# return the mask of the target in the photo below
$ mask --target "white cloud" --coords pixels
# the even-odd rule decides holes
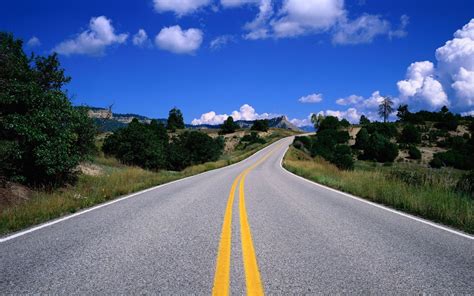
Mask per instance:
[[[76,38],[64,41],[57,45],[53,50],[58,53],[63,55],[80,54],[96,56],[103,55],[107,46],[110,46],[116,44],[124,44],[128,37],[126,33],[115,35],[115,30],[111,23],[111,20],[104,16],[100,16],[91,18],[88,29],[79,34]]]
[[[302,103],[318,103],[322,101],[323,99],[323,95],[319,93],[319,94],[314,93],[309,95],[301,97],[298,101]]]
[[[150,41],[146,32],[144,29],[139,29],[139,30],[133,37],[133,44],[140,47],[148,46],[150,45]]]
[[[336,110],[328,110],[319,112],[318,114],[321,114],[325,116],[334,116],[339,118],[340,119],[345,119],[352,123],[358,123],[361,115],[356,108],[348,108],[348,109],[344,111]]]
[[[276,37],[292,37],[312,32],[319,32],[328,30],[338,22],[346,13],[343,0],[286,0],[278,14],[282,17],[272,21],[272,26],[275,33]]]
[[[199,9],[210,4],[212,0],[154,0],[154,7],[157,12],[163,12],[170,11],[175,13],[176,15],[181,16],[193,13]]]
[[[253,107],[247,104],[243,104],[238,111],[236,110],[229,114],[217,114],[216,112],[212,111],[202,114],[199,119],[193,119],[192,122],[193,125],[208,124],[214,125],[221,124],[226,120],[228,116],[232,116],[235,121],[240,120],[250,120],[263,119],[273,117],[277,115],[266,113],[258,114]]]
[[[269,33],[267,24],[269,20],[273,14],[273,8],[271,0],[261,0],[259,4],[259,12],[256,18],[252,21],[246,24],[244,27],[249,33],[245,34],[243,38],[253,40],[267,38]]]
[[[402,15],[400,18],[400,23],[399,27],[395,30],[389,32],[388,34],[391,39],[394,38],[401,38],[405,37],[408,33],[407,34],[406,27],[408,26],[410,18],[406,15]]]
[[[454,33],[454,38],[446,42],[445,45],[437,49],[436,54],[437,64],[428,61],[412,63],[407,70],[406,79],[397,83],[401,99],[408,103],[415,105],[415,108],[424,108],[437,109],[443,105],[452,106],[459,111],[463,111],[470,107],[474,106],[474,19],[470,19],[472,20],[462,28]],[[448,100],[448,93],[452,100]]]
[[[463,116],[473,116],[474,118],[474,110],[469,110],[471,111],[463,112],[460,114]]]
[[[41,44],[40,39],[35,36],[31,37],[27,42],[26,45],[31,48],[34,47],[40,46]]]
[[[290,121],[290,122],[298,127],[308,126],[312,126],[314,124],[311,121],[311,117],[313,114],[314,113],[310,113],[307,118],[301,119],[297,119],[297,118],[288,120]]]
[[[167,27],[163,28],[156,37],[155,42],[158,47],[164,50],[179,54],[191,54],[195,52],[201,45],[203,40],[203,35],[202,31],[198,29],[192,28],[186,30],[182,30],[180,26],[176,25],[177,26]]]
[[[375,37],[382,35],[387,35],[390,31],[390,23],[379,16],[375,15],[364,14],[355,20],[351,21],[344,19],[337,27],[337,29],[333,36],[332,42],[335,44],[352,44],[371,43]]]
[[[230,7],[237,7],[248,4],[257,4],[262,0],[222,0],[220,1],[222,6],[227,8]]]
[[[222,48],[231,42],[235,42],[235,38],[231,35],[222,35],[217,37],[210,42],[209,46],[211,50],[217,50]]]
[[[355,95],[351,95],[345,98],[340,98],[336,100],[336,103],[339,105],[345,106],[346,105],[350,105],[357,104],[364,100],[365,99],[361,96]]]
[[[472,106],[474,105],[474,71],[468,71],[462,66],[458,72],[459,73],[453,76],[454,82],[452,86],[457,96],[465,105]]]

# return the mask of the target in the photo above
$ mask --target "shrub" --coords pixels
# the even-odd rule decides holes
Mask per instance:
[[[359,124],[364,125],[369,124],[371,123],[369,119],[364,115],[361,115],[359,122]]]
[[[416,160],[421,159],[422,155],[420,150],[415,146],[410,146],[408,150],[409,157]]]
[[[140,123],[137,119],[134,119],[126,128],[120,129],[106,138],[103,145],[102,149],[105,154],[112,155],[125,164],[136,165],[148,169],[163,169],[167,167],[168,136],[164,126],[154,121],[149,124]]]
[[[430,162],[430,164],[429,162],[430,167],[435,168],[439,168],[443,167],[443,163],[440,158],[436,157],[434,157]]]
[[[361,128],[361,130],[357,133],[356,137],[356,141],[354,147],[357,149],[366,149],[364,148],[368,146],[370,136],[366,128]]]
[[[335,148],[333,156],[328,160],[337,166],[338,168],[346,170],[352,170],[354,167],[354,161],[352,156],[350,147],[346,145],[337,145]]]
[[[472,198],[474,198],[474,170],[471,170],[471,171],[463,176],[458,182],[456,186],[456,189],[462,192],[464,192],[471,195]]]
[[[94,125],[83,108],[74,108],[62,88],[64,84],[70,81],[70,77],[65,76],[58,59],[55,54],[46,57],[34,56],[28,58],[22,48],[22,41],[14,39],[13,35],[5,33],[0,33],[0,139],[1,146],[0,153],[0,174],[9,180],[37,186],[59,186],[75,178],[74,170],[82,159],[83,160],[93,151],[95,130]]]
[[[266,143],[265,139],[261,138],[258,134],[257,132],[250,132],[252,133],[243,136],[240,141],[241,143],[245,143],[245,146],[257,143],[262,144]]]
[[[173,156],[169,158],[170,168],[172,169],[179,170],[183,169],[187,166],[218,160],[222,154],[224,146],[224,141],[222,137],[219,137],[215,139],[204,133],[196,131],[187,131],[179,136],[174,138],[171,145],[170,150]]]
[[[375,133],[370,136],[368,144],[365,148],[363,154],[359,157],[362,159],[371,160],[375,160],[379,162],[393,162],[398,155],[398,147],[383,136],[377,133]]]
[[[321,122],[319,126],[318,132],[321,131],[323,131],[327,129],[337,130],[340,126],[340,123],[338,118],[333,116],[326,116]]]
[[[412,144],[416,144],[421,143],[421,135],[419,131],[415,126],[411,124],[407,124],[403,129],[401,134],[400,137],[399,142],[403,143]]]
[[[398,132],[395,124],[393,123],[388,123],[374,122],[369,124],[365,125],[366,130],[367,129],[368,133],[372,135],[372,134],[376,133],[389,139],[390,139],[397,136]]]
[[[463,170],[467,170],[474,169],[474,161],[473,152],[456,150],[449,150],[445,152],[441,152],[434,154],[433,160],[438,158],[437,162],[439,162],[444,166],[448,166]],[[437,165],[439,164],[434,164]]]
[[[220,129],[219,134],[225,134],[234,133],[239,127],[234,121],[232,116],[229,116],[224,122],[221,126],[221,131]]]
[[[269,121],[266,119],[262,119],[264,120],[255,120],[251,128],[251,130],[258,131],[267,132],[269,128]]]
[[[312,146],[312,141],[310,137],[306,136],[297,136],[294,138],[293,145],[294,147],[301,150],[305,150],[310,151]]]

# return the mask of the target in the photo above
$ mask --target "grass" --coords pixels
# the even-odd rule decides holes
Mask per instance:
[[[469,233],[474,233],[474,199],[468,195],[459,192],[454,189],[453,180],[459,172],[454,171],[446,172],[441,172],[425,168],[419,168],[412,170],[416,173],[397,173],[404,168],[394,164],[394,167],[389,167],[364,163],[358,163],[354,171],[343,171],[321,158],[313,159],[303,152],[291,146],[284,158],[284,167],[293,173],[327,186],[382,204],[447,225],[454,227]]]
[[[155,172],[136,167],[127,166],[122,164],[115,159],[101,155],[94,158],[91,162],[102,170],[102,174],[95,176],[81,174],[75,184],[49,192],[45,191],[34,191],[27,201],[0,209],[0,234],[4,234],[18,230],[75,212],[113,199],[125,195],[172,181],[229,165],[241,161],[268,145],[284,137],[295,134],[289,131],[281,130],[275,130],[267,139],[267,143],[248,146],[245,150],[237,150],[222,156],[219,160],[189,167],[180,172],[164,171]]]

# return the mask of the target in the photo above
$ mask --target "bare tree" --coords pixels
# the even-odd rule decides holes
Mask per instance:
[[[381,102],[379,105],[379,111],[378,111],[380,118],[381,116],[384,120],[384,123],[387,122],[388,118],[391,113],[393,113],[393,103],[392,99],[388,96],[386,96]]]

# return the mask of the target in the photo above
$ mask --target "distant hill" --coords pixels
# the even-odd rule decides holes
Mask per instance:
[[[142,115],[130,113],[113,113],[110,109],[97,107],[92,107],[86,106],[88,109],[88,113],[89,117],[94,119],[94,120],[100,132],[111,132],[126,126],[129,123],[135,118],[141,122],[148,123],[153,119]],[[278,128],[296,131],[314,131],[314,129],[306,129],[311,127],[304,127],[305,129],[303,129],[296,126],[289,121],[286,116],[280,116],[269,119],[269,127],[274,128]],[[221,125],[213,125],[207,124],[195,125],[185,124],[186,128],[195,129],[219,129]],[[253,125],[254,121],[244,120],[239,120],[235,122],[242,128],[249,128]],[[154,119],[166,125],[167,121],[168,120],[164,119]]]

